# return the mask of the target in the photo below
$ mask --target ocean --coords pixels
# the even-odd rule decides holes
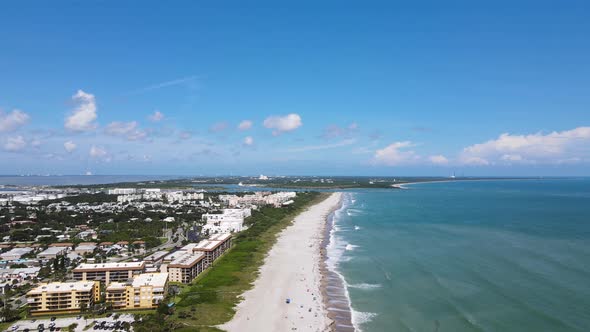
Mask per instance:
[[[356,329],[364,331],[505,331],[590,331],[590,179],[550,179],[544,180],[448,182],[412,184],[405,190],[359,191],[345,194],[342,208],[335,212],[330,244],[328,248],[328,264],[342,276],[352,305],[352,318]]]

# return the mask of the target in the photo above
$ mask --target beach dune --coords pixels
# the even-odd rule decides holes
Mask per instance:
[[[320,250],[327,215],[339,205],[341,193],[333,193],[325,200],[311,207],[296,217],[293,224],[282,231],[260,270],[260,274],[252,289],[243,294],[244,299],[237,307],[237,312],[231,321],[219,327],[227,331],[329,331],[331,322],[328,317],[321,294],[321,277],[320,270],[321,254]]]

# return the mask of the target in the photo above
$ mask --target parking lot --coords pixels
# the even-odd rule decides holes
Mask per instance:
[[[78,324],[74,332],[82,332],[87,326],[91,326],[84,331],[123,331],[123,329],[114,327],[116,323],[120,322],[119,324],[126,322],[133,323],[134,320],[133,315],[127,314],[122,314],[115,320],[114,315],[110,317],[87,319],[83,317],[60,317],[52,321],[49,319],[33,319],[19,321],[9,327],[6,331],[41,331],[40,326],[43,323],[43,331],[60,331],[64,330],[69,326],[75,323]],[[102,327],[94,329],[94,325]],[[54,330],[50,330],[52,326]]]

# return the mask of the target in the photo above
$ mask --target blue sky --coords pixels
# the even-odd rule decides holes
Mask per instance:
[[[551,2],[420,1],[415,3],[326,1],[274,2],[185,1],[168,4],[140,1],[48,2],[13,1],[0,4],[0,174],[85,174],[241,174],[452,175],[590,175],[590,41],[590,4],[583,1]]]

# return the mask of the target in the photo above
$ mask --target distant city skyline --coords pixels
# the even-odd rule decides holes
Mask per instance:
[[[576,1],[561,3],[538,1],[483,4],[468,1],[444,3],[433,1],[413,4],[322,2],[277,3],[273,2],[208,4],[193,2],[165,4],[123,2],[49,3],[24,1],[0,4],[0,41],[0,174],[46,174],[239,175],[293,175],[452,176],[569,176],[590,175],[590,45],[587,40],[589,3]]]

